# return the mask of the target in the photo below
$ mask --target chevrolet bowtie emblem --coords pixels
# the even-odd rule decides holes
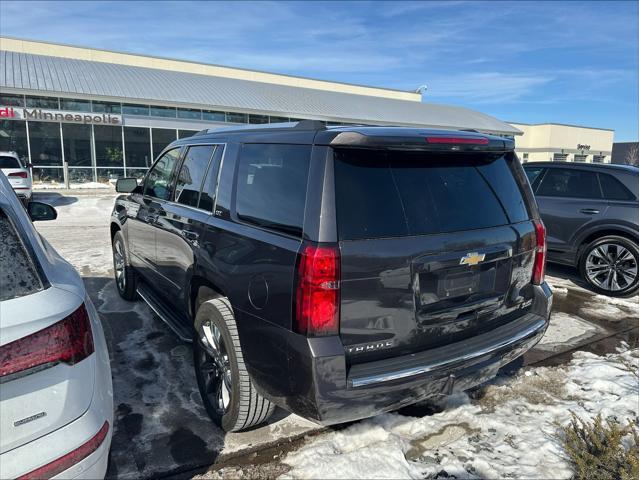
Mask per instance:
[[[478,264],[484,260],[485,258],[485,254],[480,254],[476,252],[472,252],[474,253],[468,253],[463,257],[460,260],[460,265],[466,265],[473,266]]]

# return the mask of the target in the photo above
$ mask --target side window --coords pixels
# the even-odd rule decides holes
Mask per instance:
[[[216,148],[202,188],[198,208],[212,212],[215,202],[216,188],[217,190],[218,175],[222,157],[224,150],[224,146],[219,146]]]
[[[599,173],[599,177],[604,198],[608,200],[633,200],[634,196],[621,182],[611,175]]]
[[[298,236],[302,234],[304,212],[311,147],[304,145],[273,145],[247,144],[242,147],[239,162],[236,195],[236,211],[238,218],[253,224]]]
[[[189,147],[186,153],[177,178],[175,190],[175,201],[181,204],[194,207],[198,207],[200,196],[200,192],[204,178],[210,162],[215,146],[211,145],[200,145]]]
[[[541,184],[536,193],[539,196],[548,196],[599,199],[602,198],[596,173],[577,169],[572,169],[550,168],[542,180]]]
[[[535,181],[537,180],[543,171],[543,167],[524,167],[524,170],[531,186],[535,187],[534,186]]]
[[[163,200],[167,200],[170,195],[170,190],[171,174],[174,167],[179,158],[181,149],[177,148],[168,151],[159,159],[151,169],[148,174],[145,181],[144,194],[150,196]]]

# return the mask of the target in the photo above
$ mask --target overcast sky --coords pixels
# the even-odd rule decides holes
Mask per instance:
[[[323,3],[285,2],[194,3],[184,2],[16,2],[0,1],[0,34],[11,36],[206,62],[339,81],[411,90],[427,84],[424,101],[468,106],[506,120],[529,123],[556,122],[616,129],[615,141],[639,141],[639,2],[497,2],[489,3],[453,1],[440,3],[382,2]]]

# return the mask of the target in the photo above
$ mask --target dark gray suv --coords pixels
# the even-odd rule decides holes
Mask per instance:
[[[545,231],[523,169],[513,153],[514,141],[476,133],[377,127],[326,127],[316,122],[210,130],[172,143],[162,152],[139,187],[134,179],[120,179],[117,190],[128,193],[116,199],[111,226],[115,273],[120,296],[132,300],[139,295],[185,339],[193,339],[196,374],[203,402],[212,419],[226,431],[246,429],[267,419],[275,405],[325,424],[354,420],[482,383],[537,343],[548,326],[552,295],[544,280]]]
[[[531,162],[523,165],[536,196],[542,218],[547,229],[548,261],[577,267],[584,279],[594,291],[611,296],[634,296],[639,288],[638,262],[639,256],[639,168],[634,166],[576,163]]]

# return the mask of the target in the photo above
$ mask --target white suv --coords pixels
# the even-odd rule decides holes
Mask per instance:
[[[23,208],[5,178],[0,174],[0,307],[0,478],[76,478],[97,479],[105,476],[113,427],[113,402],[111,372],[106,342],[98,315],[77,272],[35,230],[30,220],[54,220],[57,215],[53,207],[36,201]]]
[[[0,151],[0,169],[8,179],[11,186],[18,196],[22,199],[28,201],[31,199],[32,193],[32,181],[28,166],[23,165],[16,152],[10,152]]]

